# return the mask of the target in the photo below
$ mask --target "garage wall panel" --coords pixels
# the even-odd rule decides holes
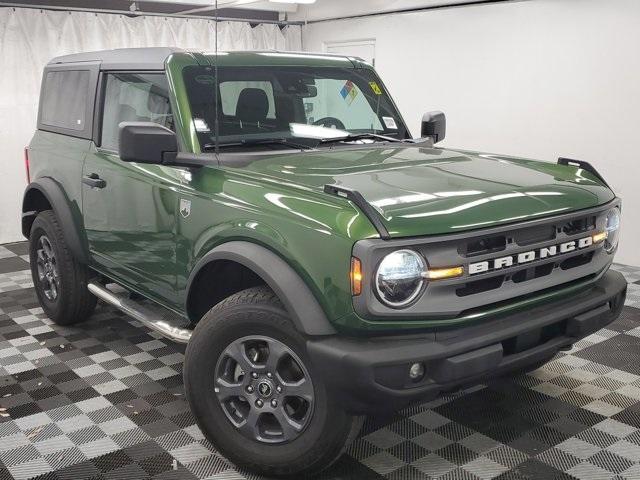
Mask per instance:
[[[640,250],[637,246],[640,235],[640,153],[637,140],[640,130],[640,2],[633,0],[532,0],[450,8],[415,13],[316,23],[302,27],[305,50],[322,51],[325,42],[376,39],[376,66],[395,98],[414,134],[418,133],[421,115],[428,110],[444,110],[448,119],[448,137],[443,145],[554,161],[560,156],[586,160],[596,165],[623,200],[624,210],[622,245],[617,261],[640,266]]]
[[[43,67],[52,57],[77,52],[116,48],[158,46],[174,46],[212,52],[215,48],[215,23],[207,20],[145,16],[134,18],[118,15],[5,8],[0,7],[0,166],[2,173],[0,180],[0,243],[22,240],[20,232],[20,209],[26,181],[23,158],[23,149],[29,142],[35,130],[38,100]],[[264,24],[253,28],[247,23],[225,22],[219,25],[218,39],[220,50],[282,49],[301,50],[300,26],[290,26],[281,31],[277,25]]]

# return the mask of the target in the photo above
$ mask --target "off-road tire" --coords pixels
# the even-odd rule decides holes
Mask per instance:
[[[265,287],[255,287],[234,294],[211,309],[199,322],[187,347],[184,365],[184,382],[188,401],[203,433],[224,456],[237,465],[252,471],[269,476],[290,476],[316,473],[328,467],[338,459],[360,430],[363,418],[347,414],[329,395],[315,366],[311,363],[306,351],[304,338],[295,328],[282,304],[273,292]],[[277,340],[293,351],[304,364],[313,382],[314,398],[314,408],[305,430],[296,438],[288,443],[268,444],[246,438],[227,417],[215,393],[215,372],[220,357],[230,344],[249,335],[264,336]]]
[[[49,210],[39,213],[33,223],[30,234],[30,243],[29,247],[30,265],[35,291],[45,314],[58,325],[72,325],[86,320],[93,313],[98,299],[87,290],[87,282],[91,275],[90,269],[76,261],[70,252],[66,243],[62,229],[54,213]],[[57,294],[55,299],[48,298],[39,276],[37,263],[38,259],[38,251],[43,236],[48,240],[54,255],[57,274]]]

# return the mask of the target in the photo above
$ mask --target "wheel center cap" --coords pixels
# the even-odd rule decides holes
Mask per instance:
[[[270,382],[266,380],[261,380],[258,384],[257,388],[258,392],[263,398],[267,398],[270,397],[273,392],[273,387]]]

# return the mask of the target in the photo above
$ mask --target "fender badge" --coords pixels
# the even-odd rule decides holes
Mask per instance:
[[[191,200],[181,199],[180,202],[180,212],[183,218],[188,218],[186,217],[190,216],[191,210]]]

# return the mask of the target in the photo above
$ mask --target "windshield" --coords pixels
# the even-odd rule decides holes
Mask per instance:
[[[361,134],[376,134],[397,139],[404,139],[410,137],[401,117],[376,74],[368,69],[321,67],[218,67],[218,96],[215,91],[216,85],[214,67],[192,66],[184,68],[184,77],[192,113],[194,127],[203,150],[216,148],[216,110],[218,114],[218,138],[220,148],[234,147],[242,149],[250,145],[267,146],[271,140],[280,145],[318,146],[322,140]]]

